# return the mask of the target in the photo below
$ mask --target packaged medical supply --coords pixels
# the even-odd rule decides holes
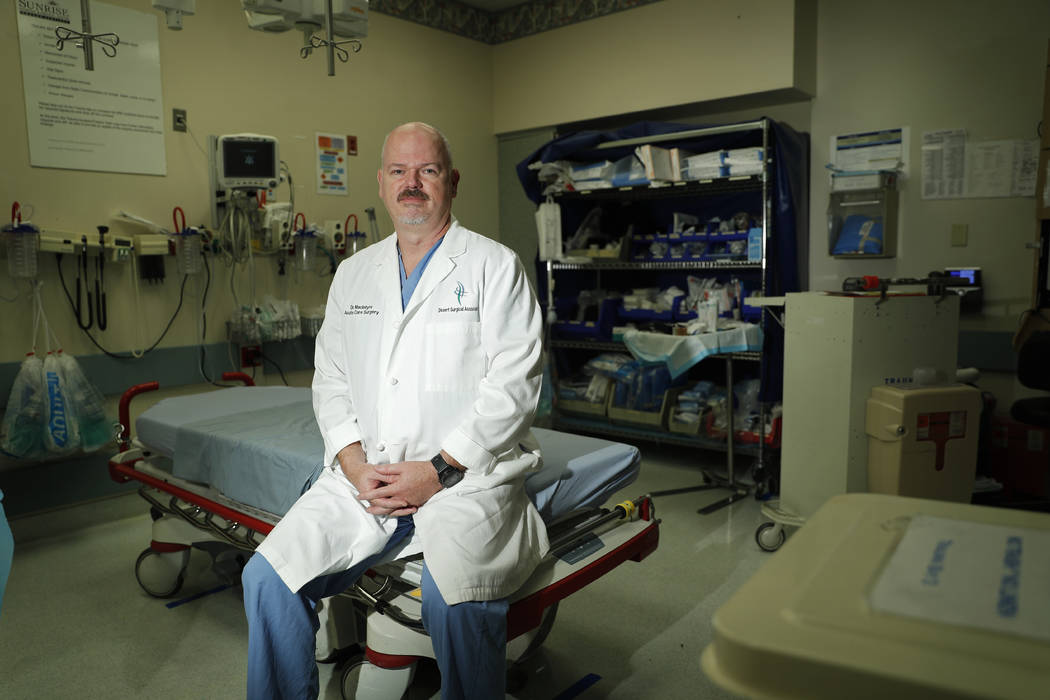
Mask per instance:
[[[603,353],[587,361],[583,368],[583,372],[588,375],[598,374],[615,379],[624,367],[634,362],[633,358],[630,355],[622,353]]]
[[[322,304],[302,311],[300,318],[300,325],[302,334],[309,337],[316,337],[324,320],[324,314],[325,308]]]
[[[56,353],[48,353],[43,364],[43,382],[46,393],[45,404],[46,420],[44,434],[44,443],[47,451],[53,454],[67,454],[78,449],[81,443],[79,427],[75,413],[75,408],[69,392],[69,384]]]
[[[611,179],[612,186],[618,187],[644,185],[649,184],[650,180],[646,175],[645,166],[637,156],[632,154],[620,159],[614,164]]]
[[[856,214],[846,217],[832,253],[836,255],[861,254],[875,255],[883,253],[883,225],[881,216],[871,217]]]
[[[600,180],[609,178],[611,176],[614,164],[610,161],[604,160],[599,162],[587,163],[581,163],[571,164],[570,171],[573,181],[576,182],[590,180]]]
[[[749,148],[731,149],[723,152],[723,163],[729,165],[742,165],[761,164],[763,161],[763,152],[762,148],[754,147]]]
[[[114,421],[107,418],[105,411],[104,396],[84,375],[79,364],[73,356],[60,351],[57,355],[67,390],[67,398],[74,408],[74,413],[80,435],[81,449],[86,452],[94,451],[115,439]]]
[[[257,309],[260,335],[262,341],[276,341],[293,339],[299,336],[301,332],[301,323],[298,305],[294,302],[289,300],[278,300],[266,295],[263,302]]]
[[[13,457],[21,459],[34,459],[44,456],[46,449],[44,444],[45,418],[46,412],[43,379],[43,361],[34,354],[30,354],[22,363],[12,384],[4,415],[0,440],[0,450]]]

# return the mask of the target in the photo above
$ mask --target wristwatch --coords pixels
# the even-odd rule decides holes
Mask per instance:
[[[439,452],[430,460],[437,472],[439,481],[444,488],[449,488],[458,483],[463,477],[463,471],[447,463]]]

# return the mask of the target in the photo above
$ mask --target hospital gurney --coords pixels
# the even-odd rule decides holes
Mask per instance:
[[[255,387],[246,375],[228,372],[223,379],[244,381],[249,386],[165,399],[143,412],[136,422],[135,439],[130,439],[130,403],[135,396],[159,388],[156,382],[133,386],[120,400],[121,451],[109,461],[110,477],[120,482],[141,481],[140,495],[151,504],[152,540],[136,561],[136,576],[144,591],[156,597],[173,597],[182,586],[192,546],[211,554],[214,569],[234,584],[250,554],[321,471],[323,443],[314,419],[309,388]],[[658,547],[659,524],[648,495],[607,509],[600,507],[611,494],[635,481],[641,459],[637,448],[619,443],[534,428],[544,459],[544,469],[528,478],[527,491],[548,525],[551,553],[512,598],[508,618],[508,659],[521,661],[539,647],[553,623],[558,602],[628,560],[640,561]],[[364,647],[364,656],[348,664],[343,675],[344,697],[400,697],[411,683],[417,660],[435,657],[420,618],[419,588],[423,562],[419,556],[377,565],[351,589],[319,605],[318,659],[324,660],[344,648]]]

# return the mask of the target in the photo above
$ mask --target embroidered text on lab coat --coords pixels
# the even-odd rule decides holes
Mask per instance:
[[[353,304],[344,310],[344,315],[348,316],[365,315],[378,315],[380,311],[372,305],[368,304]]]

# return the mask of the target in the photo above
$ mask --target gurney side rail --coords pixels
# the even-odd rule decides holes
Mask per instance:
[[[109,468],[111,476],[115,481],[123,482],[134,479],[144,483],[148,486],[171,495],[202,510],[265,536],[273,529],[273,525],[264,521],[236,511],[226,506],[162,480],[136,470],[133,465],[138,459],[128,463],[120,460],[124,453],[109,460]],[[173,512],[181,517],[189,519],[191,523],[203,529],[211,529],[207,523],[194,520],[180,508]],[[167,508],[159,506],[157,500],[142,496],[164,512],[172,512]],[[216,531],[223,539],[227,539],[221,532],[221,528],[216,527]],[[249,545],[234,542],[238,546],[244,547]],[[254,543],[249,547],[254,549]]]
[[[178,517],[197,528],[208,532],[236,547],[252,551],[261,543],[255,538],[256,531],[221,516],[228,524],[224,526],[217,524],[213,519],[215,514],[196,505],[189,508],[180,507],[178,497],[172,496],[167,505],[162,503],[151,495],[147,487],[141,487],[138,494],[158,511]]]
[[[628,560],[639,562],[657,549],[659,540],[659,520],[654,520],[647,527],[625,543],[595,561],[540,590],[512,604],[508,613],[508,640],[540,625],[544,609],[569,596]]]
[[[422,634],[427,634],[422,619],[413,617],[404,613],[395,605],[381,598],[390,589],[390,577],[385,577],[384,582],[377,593],[371,593],[357,581],[348,591],[342,594],[359,601],[381,614],[389,617],[402,625]]]
[[[631,538],[584,567],[511,604],[508,614],[508,641],[540,625],[545,610],[628,560],[640,561],[657,549],[659,538],[659,526],[650,497],[646,495],[632,501],[625,501],[608,510],[602,509],[589,514],[582,513],[570,514],[579,516],[568,532],[552,540],[550,556],[556,557],[571,550],[590,534],[612,521],[635,517],[651,523]],[[404,612],[393,603],[383,600],[382,596],[391,589],[388,575],[378,591],[371,593],[359,582],[342,594],[364,603],[397,622],[426,635],[421,619]],[[376,665],[385,665],[373,660]]]

